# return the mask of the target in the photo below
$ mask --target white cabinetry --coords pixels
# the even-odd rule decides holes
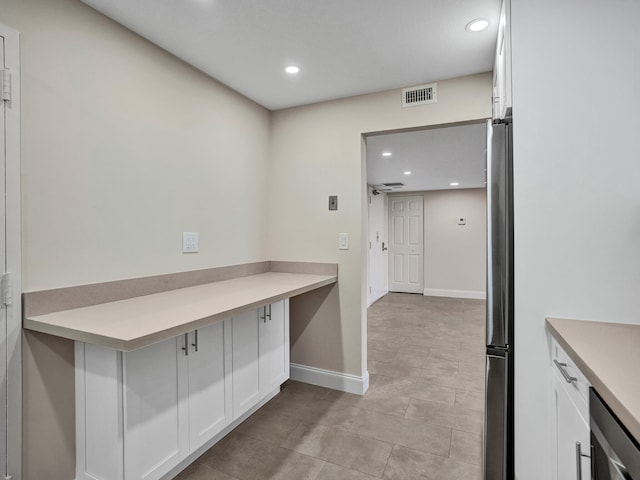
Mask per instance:
[[[260,400],[282,384],[289,376],[289,345],[288,300],[271,304],[233,318],[232,348],[233,352],[233,417],[237,418],[248,410]]]
[[[188,335],[189,342],[192,349],[188,357],[188,391],[189,421],[189,443],[191,451],[200,447],[231,422],[232,414],[232,395],[230,369],[231,361],[230,334],[225,335],[230,329],[229,321],[218,323],[195,331]]]
[[[554,480],[587,480],[591,478],[590,467],[590,435],[588,409],[588,391],[589,385],[585,378],[565,352],[554,339],[552,346],[552,385],[554,408],[553,455],[555,467],[554,472]]]
[[[142,349],[126,353],[123,357],[124,410],[124,440],[127,452],[125,456],[125,479],[158,479],[185,458],[189,452],[186,403],[186,378],[179,372],[185,365],[183,358],[184,354],[178,348],[179,341],[175,338]]]
[[[503,119],[507,114],[507,110],[512,107],[511,82],[511,43],[510,20],[510,0],[503,0],[502,5],[499,23],[493,77],[493,119]]]
[[[288,300],[284,300],[167,340],[128,353],[76,341],[76,480],[155,480],[163,478],[179,465],[183,466],[199,455],[198,449],[206,448],[242,420],[241,416],[269,398],[289,376],[289,333]]]
[[[259,359],[260,381],[260,390],[262,394],[267,394],[280,386],[289,376],[290,363],[289,358],[289,320],[288,305],[288,300],[274,303],[263,308],[262,316],[259,309],[259,344],[260,354]]]

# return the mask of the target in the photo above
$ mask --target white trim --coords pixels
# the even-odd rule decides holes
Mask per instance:
[[[290,366],[291,379],[302,382],[351,393],[362,395],[368,390],[369,384],[369,374],[366,370],[363,376],[358,376],[342,373],[291,363]]]
[[[482,291],[451,290],[445,289],[429,289],[425,288],[423,294],[425,296],[445,297],[456,298],[481,299],[486,299],[486,292]]]
[[[6,155],[6,173],[5,177],[6,187],[6,251],[7,271],[12,274],[13,282],[14,302],[7,307],[7,341],[8,369],[7,387],[8,397],[8,420],[7,425],[9,442],[7,446],[7,470],[14,479],[22,478],[22,368],[21,335],[22,318],[21,297],[22,287],[21,276],[22,272],[21,259],[21,210],[20,141],[20,58],[19,33],[0,23],[0,36],[4,37],[5,53],[5,67],[11,71],[11,101],[5,103]]]

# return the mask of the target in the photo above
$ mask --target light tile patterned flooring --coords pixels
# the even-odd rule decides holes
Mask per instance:
[[[370,387],[364,397],[292,381],[286,383],[281,393],[203,455],[177,478],[183,480],[367,480],[383,478],[389,480],[480,480],[484,397],[484,345],[485,311],[484,301],[391,293],[374,304],[368,311],[368,348]]]

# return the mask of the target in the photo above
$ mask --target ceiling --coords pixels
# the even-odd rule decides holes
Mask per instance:
[[[249,98],[271,110],[420,84],[492,70],[500,5],[499,0],[174,0],[82,0],[87,4]],[[469,21],[481,17],[490,21],[488,29],[475,33],[466,32],[465,27]],[[284,73],[284,67],[291,64],[300,66],[300,73],[292,75]]]
[[[405,186],[390,191],[399,192],[473,188],[485,188],[485,179],[486,123],[473,124],[429,129],[407,132],[386,134],[366,137],[367,184],[375,186],[391,182],[403,182]],[[382,152],[390,152],[392,156],[384,157]],[[451,182],[458,182],[459,186],[450,186]],[[412,175],[405,175],[404,171],[410,171]],[[386,187],[375,187],[382,190]]]

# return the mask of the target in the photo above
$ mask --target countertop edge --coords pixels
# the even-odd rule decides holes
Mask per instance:
[[[587,322],[585,321],[550,317],[545,319],[547,327],[552,335],[565,350],[569,356],[609,407],[639,443],[640,441],[640,418],[637,418],[616,396],[607,385],[593,370],[576,350],[572,346],[569,340],[564,337],[556,322]]]

